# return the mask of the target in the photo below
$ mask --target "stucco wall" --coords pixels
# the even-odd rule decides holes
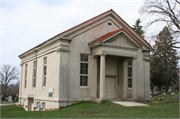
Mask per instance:
[[[111,21],[109,20],[105,22],[83,33],[78,36],[74,37],[72,41],[70,43],[69,61],[69,91],[70,89],[68,96],[70,98],[75,98],[75,100],[79,98],[90,98],[91,94],[90,90],[91,88],[91,84],[90,80],[92,80],[92,76],[93,68],[91,54],[88,44],[88,42],[89,42],[107,33],[115,30],[119,28]],[[89,54],[89,63],[88,68],[89,72],[88,77],[89,81],[88,82],[88,88],[86,88],[80,87],[80,53]],[[113,24],[111,26],[107,23],[110,22]]]
[[[49,100],[50,101],[58,101],[59,97],[59,66],[60,62],[59,61],[60,57],[59,52],[56,52],[55,49],[58,48],[59,42],[55,42],[45,47],[38,50],[37,51],[37,68],[36,81],[36,85],[35,98],[37,102],[39,100],[47,102],[47,108],[48,106],[52,106],[55,104],[49,104]],[[23,58],[21,62],[22,66],[22,70],[21,85],[20,98],[22,98],[22,102],[21,100],[22,104],[24,99],[27,106],[28,104],[28,97],[34,98],[33,78],[33,63],[35,60],[35,54],[31,53],[31,54]],[[46,85],[47,86],[43,87],[43,63],[44,57],[47,57],[47,66]],[[27,63],[27,86],[25,89],[25,66]],[[53,93],[53,97],[48,97],[48,93],[54,91]],[[58,105],[54,106],[56,107],[56,108],[60,106]]]

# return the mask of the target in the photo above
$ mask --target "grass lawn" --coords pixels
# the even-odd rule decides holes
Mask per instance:
[[[171,95],[168,95],[162,97],[167,97],[162,101],[154,101],[154,98],[161,98],[162,96],[156,95],[151,98],[151,102],[143,101],[139,101],[144,103],[149,105],[150,106],[140,107],[126,107],[116,104],[107,101],[100,104],[89,102],[78,103],[70,106],[66,108],[63,108],[59,110],[55,111],[51,111],[31,112],[26,112],[22,107],[18,107],[14,105],[2,106],[1,109],[1,117],[4,118],[179,118],[179,100],[171,99],[166,99],[169,97],[175,97]],[[178,95],[178,92],[176,92],[176,95]]]

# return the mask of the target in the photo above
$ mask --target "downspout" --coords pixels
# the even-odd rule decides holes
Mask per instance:
[[[36,51],[37,52],[35,49],[35,73],[34,71],[35,75],[35,79],[34,84],[35,82],[34,91],[34,106],[33,110],[35,111],[35,100],[36,88],[36,75],[37,63]]]

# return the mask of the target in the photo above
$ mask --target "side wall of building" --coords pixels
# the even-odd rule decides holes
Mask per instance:
[[[44,48],[40,49],[37,50],[37,63],[36,84],[36,88],[33,87],[34,64],[33,62],[35,61],[35,52],[32,53],[26,57],[23,58],[21,63],[22,67],[20,83],[21,83],[20,100],[21,105],[23,105],[26,110],[31,110],[28,108],[29,103],[34,99],[34,93],[35,95],[35,106],[37,109],[37,102],[41,101],[40,102],[41,107],[42,109],[42,103],[45,103],[45,109],[49,109],[51,108],[55,109],[56,107],[58,110],[59,106],[59,103],[53,103],[56,102],[59,100],[59,77],[60,53],[58,52],[56,52],[56,50],[59,46],[59,41],[58,41],[51,44],[50,44]],[[46,67],[47,65],[46,76],[46,86],[43,86],[44,78],[44,58],[47,58],[47,62]],[[27,64],[27,85],[25,89],[25,67]],[[49,96],[49,93],[52,93],[52,97]]]

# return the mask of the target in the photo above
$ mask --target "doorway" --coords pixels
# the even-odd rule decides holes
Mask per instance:
[[[28,111],[33,111],[34,103],[34,98],[28,98]]]
[[[116,83],[115,84],[116,80],[115,82],[116,78],[115,76],[106,76],[106,98],[109,99],[115,98],[115,94],[116,90],[115,92],[116,88],[115,90],[116,85],[115,87]]]
[[[105,95],[106,99],[121,99],[122,97],[123,91],[122,93],[123,85],[123,72],[124,74],[123,67],[123,62],[124,58],[122,57],[107,55],[106,54],[105,61]],[[100,96],[100,56],[98,56],[97,61],[97,98],[101,97]]]
[[[116,88],[117,82],[116,84],[117,72],[117,58],[119,57],[107,56],[106,55],[106,59],[105,66],[106,64],[105,68],[106,66],[105,70],[106,69],[105,73],[106,77],[105,75],[106,89],[105,89],[106,91],[106,97],[107,99],[111,99],[116,98]]]

